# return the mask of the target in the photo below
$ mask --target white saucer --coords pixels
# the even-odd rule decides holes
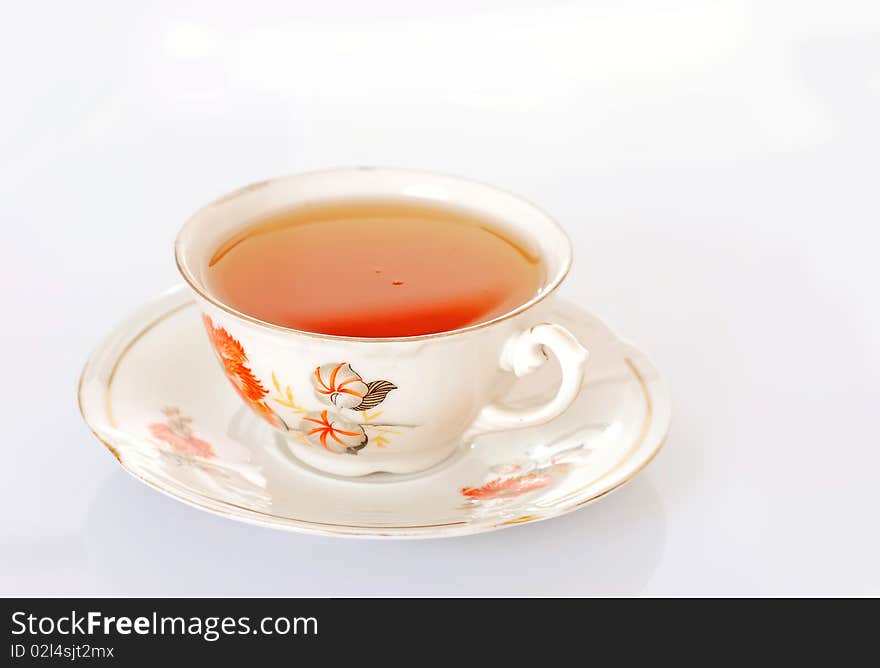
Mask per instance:
[[[145,305],[115,329],[86,362],[79,388],[80,409],[88,425],[128,472],[153,487],[190,505],[238,520],[273,528],[348,536],[409,538],[465,535],[551,518],[582,507],[629,481],[649,463],[663,444],[670,422],[670,400],[666,383],[645,355],[613,334],[603,322],[578,306],[560,303],[552,319],[569,328],[592,353],[587,382],[573,406],[562,416],[543,426],[485,436],[429,471],[407,476],[379,474],[356,479],[339,478],[315,471],[293,458],[281,437],[246,409],[224,378],[214,358],[188,291],[180,285]],[[510,403],[532,403],[552,391],[557,369],[551,364],[519,382]]]

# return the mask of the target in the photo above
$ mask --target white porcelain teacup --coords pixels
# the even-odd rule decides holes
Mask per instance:
[[[225,196],[196,213],[183,227],[174,246],[179,270],[198,300],[208,335],[233,387],[251,409],[286,436],[290,448],[298,458],[317,469],[347,477],[379,472],[410,473],[432,467],[480,434],[545,423],[567,409],[581,389],[588,353],[567,329],[546,320],[555,294],[571,266],[571,245],[565,233],[550,217],[531,204],[511,194],[468,180],[417,171],[371,168],[350,168],[303,174],[256,183]],[[208,288],[206,275],[209,259],[220,244],[254,221],[276,211],[306,203],[369,197],[449,203],[497,221],[498,231],[510,235],[543,261],[545,280],[535,297],[492,321],[456,330],[420,336],[374,339],[336,336],[300,331],[260,321],[223,304]],[[555,396],[548,403],[516,411],[499,403],[517,378],[546,362],[546,350],[558,357],[562,378]]]

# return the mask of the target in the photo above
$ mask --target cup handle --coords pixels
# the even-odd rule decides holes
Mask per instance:
[[[503,348],[499,363],[502,369],[513,372],[519,378],[534,371],[548,360],[546,350],[551,351],[560,363],[562,375],[560,384],[556,394],[550,401],[539,406],[520,409],[508,408],[496,402],[483,408],[465,434],[467,442],[481,434],[542,424],[561,414],[570,406],[581,390],[589,355],[588,351],[581,345],[571,332],[559,325],[551,323],[540,323],[510,338]]]

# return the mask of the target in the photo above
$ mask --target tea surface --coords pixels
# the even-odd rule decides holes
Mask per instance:
[[[491,320],[523,304],[535,295],[543,281],[540,263],[513,242],[491,228],[491,222],[457,210],[403,202],[355,201],[316,205],[281,212],[255,223],[220,246],[209,263],[208,283],[211,291],[223,302],[244,313],[271,323],[313,332],[366,338],[410,336],[448,331]]]

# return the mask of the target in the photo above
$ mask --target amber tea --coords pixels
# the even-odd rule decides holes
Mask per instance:
[[[461,210],[405,201],[345,201],[308,206],[284,211],[258,221],[221,245],[210,259],[208,281],[213,293],[223,302],[241,312],[269,323],[319,333],[366,338],[415,336],[453,330],[489,321],[529,301],[538,291],[544,278],[539,260],[495,228],[491,221]]]

